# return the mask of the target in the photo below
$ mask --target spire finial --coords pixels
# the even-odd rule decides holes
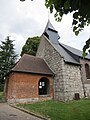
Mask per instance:
[[[48,22],[50,19],[50,10],[48,10]]]

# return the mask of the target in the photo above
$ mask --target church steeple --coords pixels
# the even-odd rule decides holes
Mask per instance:
[[[57,44],[59,43],[58,40],[60,37],[58,34],[58,30],[57,32],[51,23],[49,19],[46,26],[46,27],[44,31],[44,34],[52,43]]]

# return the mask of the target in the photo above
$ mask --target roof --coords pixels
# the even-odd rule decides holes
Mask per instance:
[[[78,56],[82,57],[82,51],[79,50],[69,46],[61,43],[59,44],[64,48],[68,50],[74,54]]]
[[[54,44],[55,49],[57,50],[64,59],[65,62],[77,64],[79,65],[80,64],[77,59],[76,61],[62,46],[59,45],[61,44],[56,45],[58,44]]]
[[[57,32],[51,23],[49,19],[46,26],[44,33],[45,32],[49,29],[48,28],[56,32]]]
[[[44,31],[45,32],[43,33],[48,35],[48,39],[55,44],[59,43],[58,40],[60,37],[58,34],[58,33],[48,19],[48,22]]]
[[[31,73],[38,74],[53,75],[53,73],[50,69],[46,63],[42,58],[38,58],[38,57],[25,54],[24,54],[15,66],[11,71],[20,72]]]
[[[79,50],[64,44],[61,43],[57,40],[60,38],[58,34],[58,33],[50,22],[49,20],[48,22],[45,29],[44,34],[46,32],[47,33],[49,37],[48,38],[53,45],[54,47],[60,54],[64,59],[65,62],[72,63],[80,65],[80,58],[82,58],[82,51]],[[86,56],[87,57],[85,58],[90,60],[90,55]]]
[[[80,57],[82,57],[82,54],[83,52],[79,50],[69,46],[64,44],[60,43],[60,45],[74,54]],[[90,59],[90,54],[89,54],[85,57],[88,59]]]

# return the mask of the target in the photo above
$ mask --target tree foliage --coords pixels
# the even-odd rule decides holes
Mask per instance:
[[[35,57],[37,50],[38,46],[40,42],[40,37],[36,36],[37,37],[28,38],[25,44],[22,49],[21,56],[24,54],[34,55]]]
[[[14,65],[16,60],[17,56],[15,53],[14,48],[13,40],[10,40],[9,37],[8,35],[5,41],[1,41],[0,50],[0,82],[3,83],[4,83],[4,77],[10,70]]]
[[[51,14],[52,13],[54,9],[56,12],[54,15],[54,16],[57,21],[61,21],[64,14],[67,14],[72,12],[73,14],[73,20],[72,24],[73,28],[73,32],[75,32],[75,35],[78,35],[80,31],[81,31],[85,28],[84,27],[89,25],[90,23],[90,0],[45,0],[45,6],[50,9]],[[90,37],[86,42],[86,44],[83,49],[83,50],[85,54],[86,49],[89,48],[90,44]],[[26,1],[24,0],[19,0],[22,1]]]
[[[54,16],[57,21],[60,21],[65,13],[66,14],[73,12],[73,23],[72,21],[73,28],[73,32],[75,32],[75,35],[78,35],[80,31],[81,31],[85,28],[84,27],[89,25],[90,23],[90,1],[88,0],[45,0],[46,3],[45,4],[48,9],[49,7],[51,14],[55,8],[56,12]],[[86,43],[84,47],[83,48],[83,57],[87,56],[86,55],[86,51],[90,46],[90,37],[87,41],[86,39]]]
[[[72,24],[73,26],[73,30],[77,36],[79,32],[79,31],[83,30],[83,29],[85,25],[89,25],[90,23],[90,1],[88,0],[45,0],[46,2],[45,4],[48,9],[49,7],[51,14],[55,8],[56,12],[55,15],[54,15],[57,21],[61,20],[64,14],[67,14],[73,12],[73,20]]]

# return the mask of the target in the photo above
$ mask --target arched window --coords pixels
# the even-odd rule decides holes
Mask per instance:
[[[44,77],[40,79],[38,84],[39,94],[40,95],[45,95],[49,94],[50,86],[50,84],[48,78],[46,78]]]
[[[90,65],[86,64],[85,65],[86,77],[88,79],[90,79],[90,73],[89,66]]]

